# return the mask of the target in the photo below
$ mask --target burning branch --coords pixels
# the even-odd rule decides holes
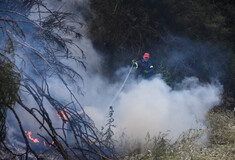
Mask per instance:
[[[62,110],[58,112],[57,111],[57,116],[61,119],[67,121],[68,121],[68,118],[66,118],[71,116],[67,115],[67,111],[68,110],[64,109]]]
[[[9,108],[13,113],[15,117],[16,118],[19,125],[20,129],[25,141],[26,146],[26,150],[25,155],[26,155],[26,159],[28,159],[28,155],[29,151],[33,153],[33,154],[38,160],[38,156],[34,150],[30,147],[29,142],[27,138],[24,133],[24,132],[20,119],[17,114],[13,108],[9,106]]]
[[[31,137],[32,133],[31,131],[26,131],[24,132],[28,135],[29,139],[35,143],[39,143],[39,141],[36,137],[35,139]]]

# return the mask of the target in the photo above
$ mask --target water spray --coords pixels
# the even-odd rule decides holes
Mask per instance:
[[[133,63],[129,71],[129,72],[126,77],[120,88],[114,97],[111,102],[108,106],[112,106],[115,101],[120,94],[126,83],[127,79],[128,79],[131,72],[133,68],[134,64]]]

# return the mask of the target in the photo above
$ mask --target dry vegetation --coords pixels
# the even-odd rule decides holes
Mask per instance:
[[[208,129],[191,129],[181,135],[174,143],[170,142],[167,138],[167,134],[160,134],[152,139],[148,134],[145,145],[135,145],[140,147],[133,150],[129,149],[129,155],[124,157],[123,159],[130,160],[159,160],[157,159],[166,160],[176,160],[180,159],[185,160],[235,160],[235,117],[233,111],[221,107],[212,109],[207,115]]]

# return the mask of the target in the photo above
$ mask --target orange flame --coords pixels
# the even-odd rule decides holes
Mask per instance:
[[[35,139],[31,137],[32,133],[31,131],[26,131],[24,132],[28,135],[29,139],[35,143],[39,143],[39,141],[36,137]]]
[[[49,146],[50,148],[52,144],[53,146],[54,142],[53,140],[52,142]],[[44,145],[46,148],[46,143],[44,139]]]
[[[71,117],[67,114],[67,110],[65,108],[64,111],[62,109],[60,112],[62,115],[64,119],[64,120],[68,120],[67,116],[68,117]],[[60,119],[62,119],[60,115],[60,114],[57,113],[57,117],[58,115]]]
[[[32,133],[31,131],[25,131],[25,132],[28,136],[30,140],[31,140],[35,143],[39,143],[39,140],[37,138],[33,138],[31,137]],[[44,139],[43,143],[46,148],[46,142]],[[52,144],[53,146],[54,142],[53,140],[52,142],[49,146],[50,148]]]
[[[53,140],[50,146],[49,144],[49,146],[50,148],[52,144],[53,146],[54,142]]]

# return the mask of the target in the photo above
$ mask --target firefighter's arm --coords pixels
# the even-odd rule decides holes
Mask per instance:
[[[154,69],[152,64],[151,66],[150,64],[150,68],[149,66],[148,70],[144,70],[144,72],[145,74],[152,73]]]
[[[136,61],[134,58],[132,61],[133,65],[137,68],[139,67],[139,61]]]

